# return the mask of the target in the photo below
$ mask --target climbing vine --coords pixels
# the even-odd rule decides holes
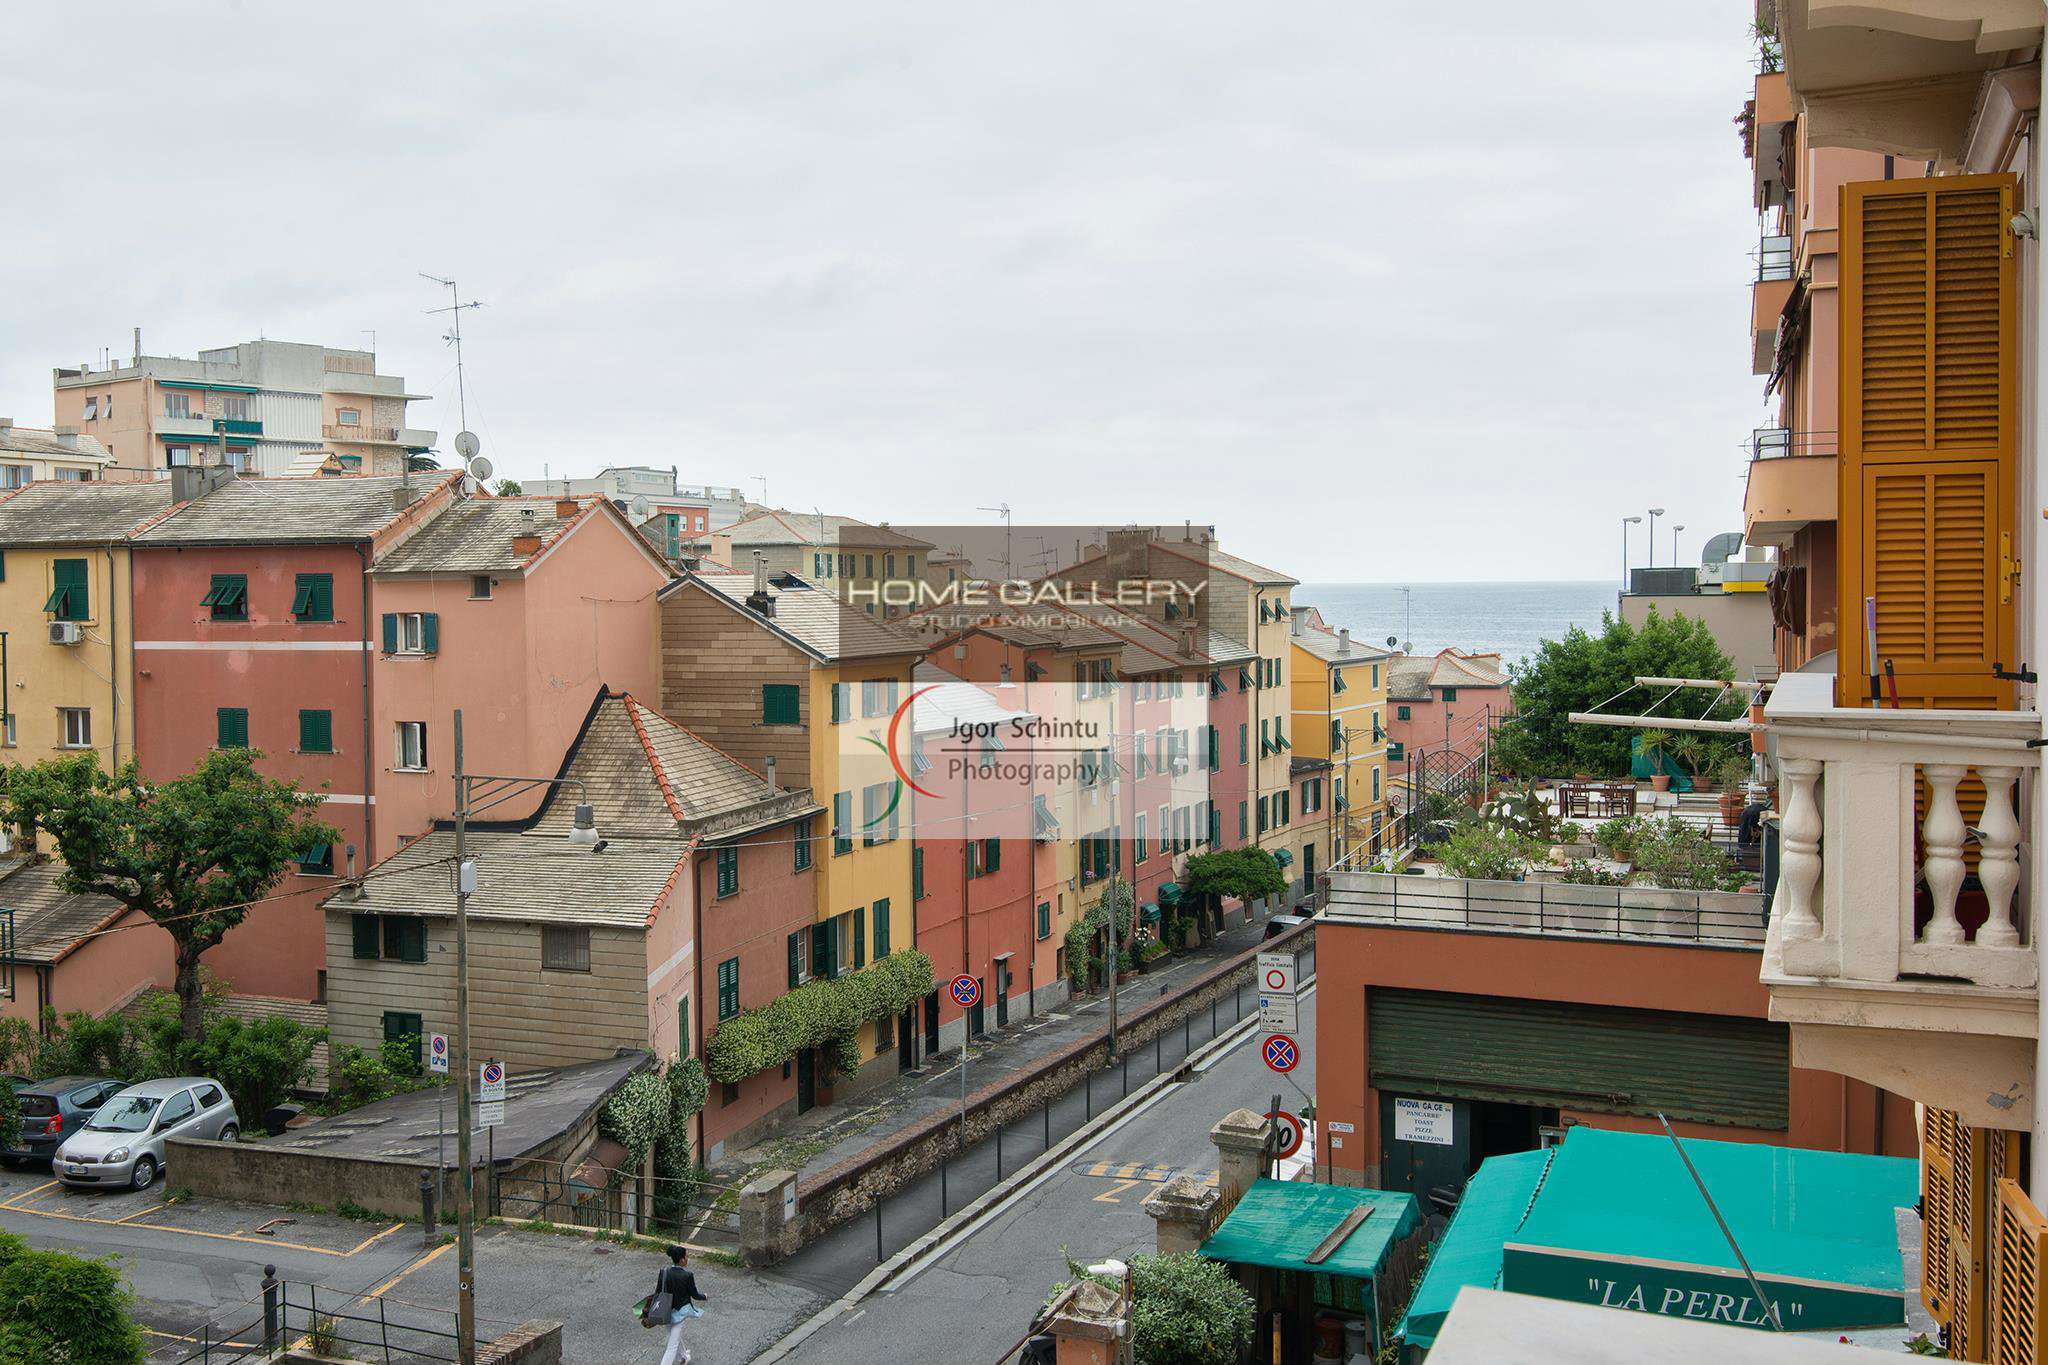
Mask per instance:
[[[764,1005],[744,1012],[722,1023],[706,1045],[706,1062],[710,1078],[729,1085],[791,1060],[807,1048],[830,1045],[839,1071],[850,1073],[860,1065],[857,1031],[868,1022],[903,1011],[934,988],[932,963],[924,953],[905,949],[846,976],[808,982]]]

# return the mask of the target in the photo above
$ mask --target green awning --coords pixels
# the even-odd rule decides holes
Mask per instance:
[[[1255,1181],[1214,1234],[1201,1247],[1199,1253],[1213,1260],[1285,1270],[1372,1279],[1377,1273],[1391,1245],[1414,1232],[1421,1222],[1417,1200],[1408,1193],[1262,1179]],[[1368,1211],[1365,1219],[1325,1260],[1312,1264],[1306,1259],[1356,1208]]]
[[[1161,909],[1156,903],[1143,903],[1140,907],[1140,917],[1142,922],[1149,923],[1158,923],[1161,918]]]
[[[1159,903],[1169,907],[1175,906],[1183,899],[1183,890],[1177,883],[1169,881],[1161,884],[1158,890]]]
[[[1504,1243],[1522,1221],[1552,1153],[1534,1151],[1488,1159],[1466,1185],[1452,1220],[1431,1255],[1425,1275],[1413,1295],[1396,1333],[1413,1347],[1430,1348],[1459,1290],[1469,1285],[1495,1289],[1499,1285]]]
[[[1291,865],[1293,861],[1292,851],[1287,849],[1274,850],[1273,855],[1277,863],[1283,867]]]

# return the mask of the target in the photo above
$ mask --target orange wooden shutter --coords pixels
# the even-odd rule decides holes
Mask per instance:
[[[1955,1112],[1928,1107],[1924,1112],[1921,1159],[1923,1224],[1922,1300],[1931,1315],[1944,1326],[1952,1321],[1954,1300],[1954,1259],[1951,1246],[1952,1208],[1957,1194],[1956,1169],[1959,1122]]]
[[[2013,1178],[1996,1180],[1990,1232],[1990,1264],[1986,1359],[1996,1365],[2037,1365],[2039,1346],[2048,1339],[2048,1321],[2042,1314],[2048,1303],[2048,1293],[2044,1293],[2043,1273],[2048,1267],[2048,1222]]]
[[[2007,220],[2013,209],[2016,176],[1987,175],[1849,184],[1842,189],[1839,600],[1840,699],[1844,705],[1869,705],[1869,675],[1891,660],[1902,706],[2002,707],[2012,705],[2012,686],[1992,676],[1995,664],[2016,667],[2014,613],[2017,462],[2017,272]],[[1876,601],[1876,660],[1866,648],[1865,598]]]

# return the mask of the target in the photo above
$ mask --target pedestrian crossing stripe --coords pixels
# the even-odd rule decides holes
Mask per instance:
[[[1145,1165],[1140,1163],[1126,1163],[1097,1161],[1082,1169],[1082,1173],[1091,1177],[1161,1184],[1185,1172],[1176,1169]],[[1211,1186],[1218,1185],[1219,1172],[1211,1171],[1204,1174],[1202,1183]]]

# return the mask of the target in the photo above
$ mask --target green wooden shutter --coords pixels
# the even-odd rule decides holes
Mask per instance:
[[[430,655],[438,653],[438,613],[422,613],[421,618],[421,630],[422,652]]]
[[[794,725],[800,723],[799,700],[799,688],[792,684],[763,684],[761,688],[762,706],[762,723],[769,725]]]
[[[874,957],[878,961],[890,955],[891,948],[891,904],[889,898],[880,898],[872,906],[873,926],[873,939]]]
[[[331,712],[326,710],[300,710],[299,715],[299,748],[303,753],[332,753]]]
[[[377,960],[380,955],[380,930],[377,916],[369,914],[356,914],[351,916],[352,942],[352,956],[359,960]]]
[[[381,618],[382,630],[382,651],[387,654],[396,654],[399,644],[398,618],[396,613],[384,613]]]
[[[924,848],[915,846],[912,851],[912,884],[913,900],[923,899],[925,895],[924,876]]]
[[[723,897],[736,894],[740,888],[739,851],[733,848],[721,848],[716,851],[716,873],[717,895]]]
[[[248,711],[244,708],[217,708],[217,747],[224,749],[248,747]]]
[[[324,573],[303,573],[296,575],[292,614],[301,621],[331,621],[333,617],[332,575]]]
[[[793,870],[800,872],[809,869],[812,864],[812,841],[814,832],[813,821],[806,819],[795,827]]]
[[[852,793],[843,791],[833,794],[833,846],[835,855],[847,854],[853,847],[851,826],[852,822]]]
[[[787,982],[789,987],[793,988],[800,984],[802,947],[801,942],[803,931],[799,930],[788,935],[787,944]]]
[[[852,928],[852,966],[857,970],[866,964],[866,937],[864,917],[857,910],[851,914]]]
[[[91,618],[87,562],[82,559],[58,559],[53,562],[53,594],[44,608],[61,620],[83,621]]]
[[[739,958],[732,958],[720,963],[717,974],[718,996],[718,1013],[721,1021],[739,1014]]]
[[[1369,1085],[1384,1092],[1599,1111],[1776,1130],[1787,1128],[1788,1026],[1761,1020],[1485,996],[1375,988],[1369,995]]]
[[[1051,907],[1049,902],[1039,902],[1036,908],[1036,939],[1043,940],[1050,937],[1051,927]]]
[[[829,921],[813,925],[811,929],[812,971],[814,976],[824,978],[832,976],[835,936],[835,925]]]

